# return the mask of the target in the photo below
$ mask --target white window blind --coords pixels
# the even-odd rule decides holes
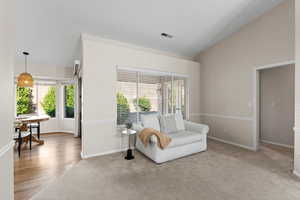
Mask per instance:
[[[117,124],[120,125],[124,124],[127,122],[136,122],[138,117],[137,115],[138,111],[136,106],[134,102],[137,97],[138,87],[137,89],[138,77],[138,73],[133,71],[119,70],[118,69],[117,78]]]
[[[139,111],[142,112],[157,112],[162,113],[162,97],[161,88],[162,86],[161,77],[141,72],[140,71],[139,76],[138,90],[139,92]]]
[[[155,112],[163,114],[174,113],[182,113],[185,118],[186,116],[186,85],[187,78],[185,77],[164,74],[147,71],[135,71],[124,69],[118,69],[117,72],[117,122],[119,126],[128,122],[134,122],[139,121],[139,117],[140,113],[155,113]]]
[[[182,77],[174,77],[173,80],[173,112],[176,113],[181,113],[185,119],[186,116],[186,95],[186,89],[185,91],[186,85],[186,78]]]

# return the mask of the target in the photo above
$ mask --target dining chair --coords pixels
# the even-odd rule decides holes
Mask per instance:
[[[32,149],[32,130],[33,129],[29,128],[28,124],[24,123],[20,124],[17,128],[15,125],[15,127],[17,131],[17,132],[14,133],[14,140],[18,142],[18,154],[20,158],[21,152],[21,148],[24,138],[28,138],[29,136],[29,140],[30,150]]]
[[[39,140],[40,138],[40,122],[35,122],[37,123],[31,123],[30,122],[29,127],[31,130],[36,129],[37,133],[37,136]]]

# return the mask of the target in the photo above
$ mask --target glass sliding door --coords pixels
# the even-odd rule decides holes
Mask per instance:
[[[186,82],[186,78],[182,77],[173,77],[173,109],[174,113],[180,113],[182,114],[185,119],[186,117]]]
[[[172,106],[172,98],[173,100],[172,93],[172,76],[166,76],[162,77],[162,87],[163,105],[163,114],[169,114],[173,113]]]
[[[164,114],[177,113],[181,113],[185,119],[186,115],[186,78],[182,77],[172,76],[165,76],[163,80],[163,94],[164,98],[163,105]]]

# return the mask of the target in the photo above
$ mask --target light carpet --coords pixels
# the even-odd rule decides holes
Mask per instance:
[[[120,153],[84,160],[81,161],[63,176],[59,178],[43,191],[33,198],[37,200],[129,200],[244,200],[300,200],[300,179],[295,176],[291,173],[292,165],[292,153],[263,146],[259,152],[253,152],[229,145],[224,144],[210,140],[207,151],[172,161],[159,165],[158,166],[138,152],[135,159],[130,161],[124,160],[123,155]]]

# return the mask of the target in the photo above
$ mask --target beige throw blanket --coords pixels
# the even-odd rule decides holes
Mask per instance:
[[[139,133],[139,137],[142,142],[146,148],[148,144],[151,136],[154,135],[158,138],[157,139],[158,143],[157,144],[159,148],[164,149],[166,148],[171,141],[171,138],[166,135],[162,133],[157,130],[150,128],[145,128]]]

